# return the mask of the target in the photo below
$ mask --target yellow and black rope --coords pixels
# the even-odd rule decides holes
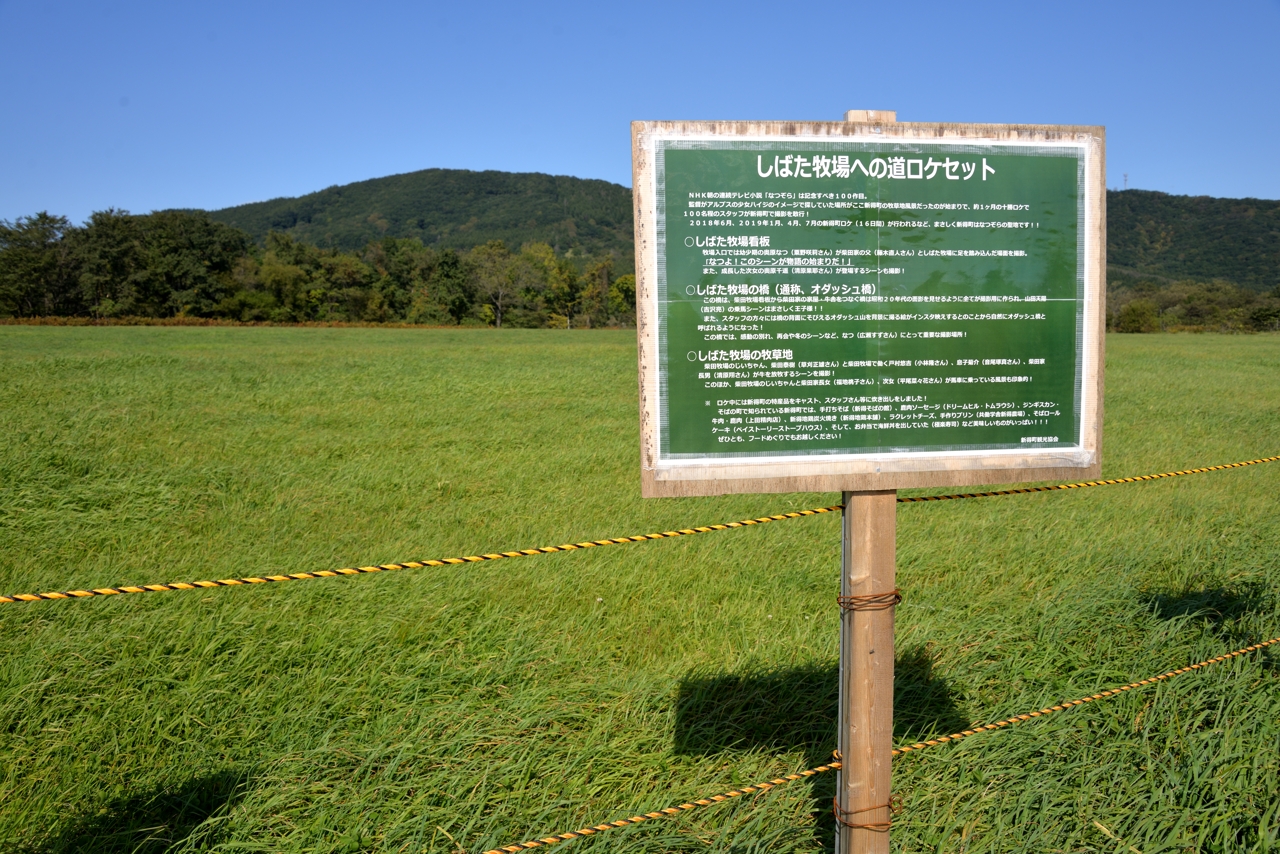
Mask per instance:
[[[837,505],[784,513],[733,522],[649,534],[469,556],[283,574],[227,579],[67,590],[53,592],[0,595],[0,604],[87,598],[149,592],[202,589],[346,576],[428,567],[439,567],[561,552],[679,537],[747,527],[778,521],[837,512],[843,509],[843,505]],[[896,500],[900,503],[914,503],[1056,491],[1125,483],[1133,483],[1250,466],[1280,460],[1277,456],[1229,464],[1117,479],[974,493],[901,497]]]
[[[1069,490],[1091,487],[1141,482],[1250,466],[1280,460],[1280,455],[1221,465],[1114,479],[1084,482],[973,493],[933,495],[897,498],[898,503],[913,503],[951,500]]]
[[[685,812],[727,801],[746,795],[765,792],[784,784],[840,768],[840,761],[831,763],[739,789],[735,789],[721,794],[648,813],[538,839],[489,850],[483,854],[513,854],[520,851],[551,845],[556,843],[593,835],[601,832],[642,823],[649,820],[676,816]]]
[[[488,850],[483,854],[511,854],[597,834],[606,831],[639,824],[649,820],[670,817],[747,795],[766,792],[785,784],[842,768],[837,754],[836,761],[753,785],[732,790],[722,794],[619,820]],[[1280,636],[1194,664],[1088,696],[949,735],[896,748],[890,754],[895,757],[963,739],[983,732],[997,730],[1022,722],[1118,695],[1263,649],[1280,643]]]
[[[497,552],[468,556],[295,573],[284,575],[255,576],[229,579],[70,590],[57,592],[0,596],[0,603],[30,602],[161,591],[199,589],[345,576],[428,567],[438,567],[546,554],[693,535],[715,531],[747,527],[786,519],[823,514],[842,510],[841,504],[830,507],[819,508],[706,526],[633,536],[565,544],[517,551]]]

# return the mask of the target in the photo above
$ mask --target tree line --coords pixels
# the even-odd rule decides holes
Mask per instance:
[[[1239,332],[1280,331],[1280,286],[1264,292],[1247,289],[1228,281],[1162,280],[1122,274],[1111,274],[1107,297],[1107,326],[1110,331],[1141,333],[1168,331],[1204,331]]]
[[[113,209],[94,213],[82,227],[45,212],[0,223],[0,317],[211,318],[245,322],[343,321],[534,327],[631,326],[635,321],[635,275],[617,275],[615,254],[556,253],[547,243],[527,243],[515,250],[495,239],[467,249],[426,247],[418,238],[381,237],[354,251],[318,247],[283,232],[270,232],[260,246],[244,230],[214,220],[205,212],[175,210],[139,215]],[[1111,331],[1144,332],[1187,330],[1280,331],[1280,287],[1258,292],[1227,281],[1171,280],[1114,267],[1109,272],[1107,324]]]
[[[635,277],[615,270],[615,256],[559,255],[546,243],[529,243],[515,249],[496,239],[468,249],[434,248],[415,238],[382,238],[354,251],[320,248],[278,231],[267,235],[263,245],[256,244],[245,230],[212,220],[205,212],[175,210],[139,215],[112,209],[94,213],[82,227],[45,212],[0,223],[0,316],[25,317],[156,318],[191,317],[273,322],[346,321],[568,328],[634,325]]]

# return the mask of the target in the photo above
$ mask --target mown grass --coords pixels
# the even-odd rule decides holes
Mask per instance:
[[[684,539],[465,566],[248,588],[0,606],[0,850],[21,852],[471,852],[678,803],[825,761],[834,743],[838,519],[831,515]],[[4,327],[0,332],[0,588],[4,593],[273,573],[528,547],[680,527],[833,503],[834,494],[649,501],[639,499],[634,340],[628,332]],[[897,737],[912,740],[1072,698],[1280,634],[1278,464],[1175,480],[1074,492],[900,507]],[[892,834],[897,851],[1280,851],[1280,685],[1274,653],[1263,653],[1146,690],[896,761],[895,786],[908,803]],[[1109,341],[1104,475],[1143,473],[1280,454],[1280,336],[1113,336]],[[829,777],[762,796],[565,845],[565,852],[815,852],[831,846]]]

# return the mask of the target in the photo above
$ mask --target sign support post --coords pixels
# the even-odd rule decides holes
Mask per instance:
[[[842,764],[833,808],[836,819],[836,854],[889,854],[894,668],[894,606],[896,602],[896,490],[874,492],[843,492],[842,536],[840,672],[838,744]],[[845,121],[896,122],[896,111],[847,111]]]
[[[888,854],[889,842],[893,716],[896,518],[896,490],[865,492],[844,492],[842,531],[840,696],[838,738],[842,767],[839,774],[835,802],[837,854]]]

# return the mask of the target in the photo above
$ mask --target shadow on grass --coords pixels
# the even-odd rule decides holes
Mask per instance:
[[[219,828],[202,826],[211,819],[222,814],[240,798],[245,780],[242,774],[224,770],[192,779],[178,786],[168,786],[118,799],[101,807],[95,815],[88,816],[54,836],[32,846],[19,849],[24,854],[158,854],[184,842],[197,842],[202,849],[216,844],[220,835]]]
[[[810,764],[821,764],[829,759],[836,742],[838,686],[836,665],[827,665],[750,671],[740,674],[692,675],[681,681],[676,704],[675,751],[684,754],[710,754],[730,750],[803,750]],[[920,646],[899,652],[895,658],[894,741],[914,740],[964,729],[970,722],[961,714],[946,680],[933,674],[933,658],[928,647]]]
[[[1246,637],[1240,624],[1243,619],[1254,614],[1275,610],[1275,595],[1267,584],[1251,581],[1231,586],[1222,586],[1198,590],[1171,592],[1148,592],[1143,598],[1156,618],[1166,620],[1184,620],[1190,623],[1198,623],[1226,638],[1233,640]]]
[[[739,674],[708,675],[694,674],[681,681],[677,698],[674,748],[677,753],[703,755],[735,750],[803,751],[807,768],[830,762],[837,739],[838,673],[836,665],[746,671]],[[970,724],[957,705],[947,681],[933,673],[933,657],[928,646],[919,646],[898,652],[895,661],[894,743],[909,742],[964,729]],[[825,774],[813,779],[814,810],[818,817],[816,839],[826,851],[833,847],[834,824],[829,809],[835,790],[835,774]]]

